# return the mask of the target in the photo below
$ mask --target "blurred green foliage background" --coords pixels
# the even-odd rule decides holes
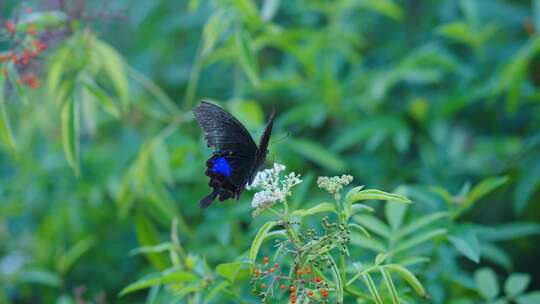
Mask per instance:
[[[540,204],[540,5],[538,1],[470,0],[394,0],[282,1],[278,0],[150,1],[0,1],[0,6],[2,24],[32,6],[37,25],[45,19],[39,12],[56,12],[58,20],[39,29],[44,37],[54,28],[64,28],[33,67],[43,83],[39,89],[16,88],[5,81],[1,103],[0,186],[0,303],[51,303],[82,298],[92,301],[133,303],[147,298],[144,292],[117,297],[121,289],[145,273],[166,268],[163,255],[129,256],[130,249],[168,240],[172,218],[178,217],[180,241],[190,253],[205,257],[209,265],[233,260],[244,254],[263,219],[252,219],[249,191],[237,202],[218,203],[206,210],[198,209],[198,200],[209,191],[203,165],[210,153],[189,110],[202,98],[217,101],[233,113],[258,137],[272,107],[278,111],[268,162],[279,162],[304,176],[303,188],[292,197],[296,207],[310,200],[306,197],[316,175],[352,174],[356,184],[390,190],[405,184],[414,203],[408,217],[434,212],[446,204],[462,204],[472,186],[490,177],[506,177],[497,189],[478,200],[462,217],[462,222],[494,228],[508,227],[501,264],[481,258],[479,264],[460,258],[458,267],[472,272],[482,266],[491,266],[503,278],[514,271],[531,273],[533,287],[540,287],[538,267]],[[458,277],[427,284],[435,302],[447,303]],[[0,42],[0,52],[14,47],[7,38]],[[425,269],[421,279],[428,281],[431,269]],[[24,73],[10,65],[10,73]]]

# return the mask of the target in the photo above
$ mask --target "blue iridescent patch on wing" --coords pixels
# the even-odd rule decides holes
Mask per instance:
[[[231,174],[231,169],[230,165],[224,157],[220,157],[213,160],[213,162],[212,171],[218,173],[222,174],[226,176],[230,176]]]

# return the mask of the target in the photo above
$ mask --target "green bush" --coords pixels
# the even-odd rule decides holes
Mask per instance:
[[[269,303],[301,303],[540,303],[536,255],[539,245],[540,125],[540,37],[540,3],[536,1],[299,0],[125,1],[6,1],[0,3],[0,303],[179,303],[253,303],[260,295]],[[228,201],[200,210],[197,203],[208,191],[204,164],[210,153],[190,110],[203,98],[222,105],[244,123],[254,136],[261,133],[267,114],[275,107],[277,113],[267,164],[283,164],[292,172],[299,172],[302,181],[273,204],[257,205],[254,191],[245,191],[239,201]]]

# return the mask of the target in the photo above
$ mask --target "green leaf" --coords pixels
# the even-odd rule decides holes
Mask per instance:
[[[135,229],[137,238],[140,245],[145,247],[156,246],[160,243],[157,230],[152,222],[141,212],[137,212],[135,219]],[[158,253],[146,253],[145,255],[152,265],[156,268],[160,270],[166,269],[168,264],[167,260],[163,256]]]
[[[249,258],[253,263],[256,261],[257,255],[261,245],[268,233],[277,223],[272,221],[269,221],[264,224],[259,230],[253,241],[250,249]]]
[[[80,113],[78,103],[72,97],[63,104],[61,116],[62,126],[62,133],[64,152],[67,162],[74,171],[77,176],[80,174],[79,159],[79,139]]]
[[[390,275],[385,269],[384,267],[379,267],[379,269],[382,275],[385,285],[391,296],[392,302],[394,304],[400,304],[401,302],[399,298],[398,293],[392,279]]]
[[[373,300],[376,304],[383,304],[383,302],[375,284],[372,278],[369,274],[370,273],[364,273],[362,276],[367,287],[368,287],[368,291],[369,290]]]
[[[532,0],[532,6],[533,22],[535,29],[537,33],[540,32],[540,1],[538,0]]]
[[[204,56],[209,54],[214,48],[216,44],[222,36],[229,28],[231,21],[230,15],[228,14],[226,10],[217,10],[208,20],[205,25],[203,29],[203,41],[201,53]]]
[[[130,251],[128,255],[134,255],[150,253],[157,253],[166,252],[174,249],[174,245],[170,242],[166,242],[153,246],[145,246],[139,247]]]
[[[357,246],[371,250],[375,252],[385,252],[388,250],[387,249],[383,242],[379,241],[372,237],[370,238],[364,237],[358,234],[353,234],[353,236],[351,240],[351,243]]]
[[[169,284],[176,284],[190,282],[194,282],[198,280],[198,276],[190,272],[178,271],[168,273],[160,274],[153,274],[139,280],[129,285],[122,290],[119,295],[122,296],[142,289],[146,289],[156,285]]]
[[[371,231],[387,239],[391,238],[391,231],[389,227],[383,222],[376,217],[371,215],[365,214],[357,215],[352,218],[361,225]]]
[[[292,151],[304,157],[309,160],[314,162],[322,167],[334,172],[342,172],[346,170],[347,164],[334,154],[330,152],[321,146],[317,143],[308,140],[302,139],[294,139],[295,144],[288,146]]]
[[[126,109],[129,100],[129,92],[128,81],[123,60],[121,56],[114,48],[102,41],[96,39],[94,42],[94,47],[97,57],[101,61],[101,65],[112,83],[120,100]]]
[[[89,250],[95,245],[96,245],[97,241],[94,236],[90,236],[76,242],[59,260],[57,265],[58,271],[62,274],[66,274],[79,259]]]
[[[536,304],[540,303],[540,291],[536,291],[529,293],[520,296],[515,299],[518,304]]]
[[[396,20],[397,21],[403,21],[404,13],[401,7],[397,4],[390,0],[368,0],[366,1],[360,1],[361,5],[372,10],[377,12],[383,15]]]
[[[540,235],[540,224],[531,222],[512,222],[514,223],[492,225],[491,229],[483,229],[478,231],[479,237],[486,240],[493,241],[505,241],[517,239],[526,237],[534,235]]]
[[[523,273],[512,273],[505,282],[504,287],[505,292],[507,296],[512,297],[512,298],[524,292],[529,284],[531,278],[529,274]]]
[[[330,203],[321,203],[309,209],[302,209],[296,210],[290,214],[293,216],[302,217],[319,213],[324,212],[336,212],[335,207],[335,205]]]
[[[244,16],[246,18],[249,20],[253,21],[258,18],[258,11],[256,5],[253,0],[233,0],[234,5]]]
[[[367,200],[381,200],[397,202],[404,203],[412,203],[407,197],[400,195],[392,193],[385,192],[380,190],[372,189],[367,189],[359,191],[355,192],[351,191],[346,195],[345,201],[348,205],[358,201]]]
[[[445,235],[448,231],[445,229],[438,229],[434,230],[430,230],[424,233],[418,234],[408,240],[400,241],[396,247],[391,252],[392,255],[395,255],[403,251],[410,249],[432,239]]]
[[[407,205],[390,201],[386,204],[385,205],[385,215],[393,231],[397,231],[401,226],[402,225],[405,214],[408,207]]]
[[[398,230],[394,236],[395,240],[402,238],[423,228],[436,221],[448,216],[448,212],[439,212],[424,216],[413,220],[408,224],[401,229]]]
[[[4,94],[5,80],[3,73],[0,73],[0,138],[5,145],[12,151],[14,152],[16,148],[16,145],[13,137],[10,123],[5,106]]]
[[[468,195],[464,203],[465,206],[469,206],[471,205],[481,198],[494,190],[502,185],[508,181],[508,176],[503,176],[501,177],[491,177],[486,179],[482,181],[474,187]]]
[[[16,282],[20,283],[33,284],[38,284],[53,287],[60,287],[62,283],[61,277],[57,274],[53,272],[47,270],[37,269],[27,269],[29,270],[24,270],[16,272],[15,278]]]
[[[365,228],[360,225],[353,223],[349,223],[348,225],[349,227],[357,229],[363,233],[364,233],[366,237],[370,238],[371,237],[369,233]]]
[[[221,276],[226,279],[231,283],[234,283],[237,279],[241,278],[249,273],[249,268],[246,266],[251,265],[251,263],[241,262],[234,262],[232,263],[227,263],[219,264],[216,268],[216,272]]]
[[[488,268],[481,268],[474,273],[474,277],[476,284],[477,290],[484,299],[489,300],[494,300],[499,294],[499,287],[496,275],[492,269]]]
[[[474,48],[479,47],[480,41],[475,32],[470,28],[468,24],[462,21],[457,21],[449,23],[437,27],[436,30],[438,34],[445,37],[458,42],[462,43],[467,44]]]
[[[420,297],[426,298],[427,296],[426,290],[414,274],[404,267],[400,265],[396,264],[389,264],[383,266],[386,270],[392,271],[396,273],[411,286]]]
[[[505,270],[509,271],[513,269],[513,264],[512,259],[509,254],[504,251],[503,249],[496,245],[488,242],[481,242],[481,253],[483,258],[492,262],[495,264],[505,268]]]
[[[88,81],[83,83],[83,90],[84,90],[94,97],[96,101],[100,104],[104,111],[116,118],[120,118],[120,111],[115,103],[106,92],[95,84]]]
[[[540,157],[538,157],[522,171],[518,178],[516,182],[516,186],[513,194],[514,202],[514,209],[517,214],[521,214],[529,202],[532,196],[537,188],[540,184]]]
[[[252,85],[256,87],[259,86],[260,82],[258,71],[258,65],[255,51],[253,47],[251,39],[248,32],[244,30],[240,29],[236,31],[235,39],[237,55],[241,66],[248,78]]]
[[[480,245],[476,235],[474,231],[468,230],[460,233],[456,235],[449,235],[448,239],[453,246],[461,253],[466,257],[475,262],[475,263],[479,263],[480,259]]]

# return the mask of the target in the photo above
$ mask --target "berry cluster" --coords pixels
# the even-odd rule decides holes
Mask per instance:
[[[313,252],[317,252],[322,251],[326,252],[336,247],[342,252],[342,254],[348,255],[348,248],[347,246],[350,241],[350,237],[351,233],[347,226],[343,224],[331,223],[326,215],[322,220],[322,225],[324,232],[322,236],[319,236],[314,229],[309,229],[304,233],[300,233],[299,236],[303,242],[307,244],[305,250],[308,249]]]
[[[329,295],[329,285],[319,276],[315,274],[310,266],[302,267],[298,265],[289,269],[288,272],[281,268],[279,263],[271,264],[268,257],[263,257],[263,263],[254,269],[252,275],[252,283],[254,287],[253,291],[261,298],[261,303],[267,303],[268,300],[283,297],[288,292],[289,304],[302,303],[328,303]]]
[[[32,89],[36,89],[40,87],[40,80],[33,68],[31,66],[36,60],[40,54],[46,50],[48,46],[44,39],[39,34],[36,29],[36,25],[32,22],[18,24],[17,17],[13,20],[7,20],[4,24],[3,30],[6,38],[10,45],[9,50],[0,53],[0,63],[11,61],[20,76],[16,80],[17,85],[25,85]],[[2,69],[4,76],[8,77],[8,69],[6,64]],[[32,14],[32,9],[28,8],[24,10],[26,14]]]

